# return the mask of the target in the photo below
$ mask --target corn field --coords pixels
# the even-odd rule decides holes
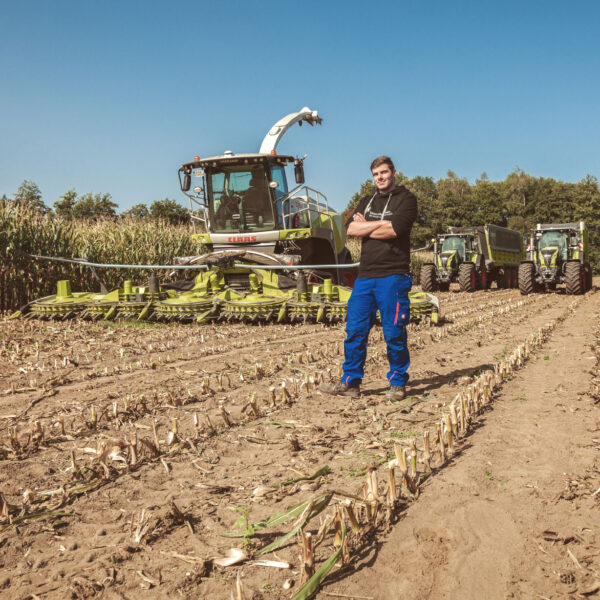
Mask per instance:
[[[43,216],[37,211],[5,203],[0,203],[0,311],[15,310],[29,301],[55,293],[57,280],[70,279],[73,291],[99,291],[99,286],[90,268],[71,264],[34,259],[30,255],[72,258],[83,258],[90,262],[106,264],[172,264],[173,257],[197,254],[201,249],[191,238],[192,230],[190,226],[169,224],[164,222],[129,219],[92,221],[69,221]],[[131,279],[140,283],[146,280],[150,271],[133,269],[98,269],[98,273],[109,290],[119,287],[124,279]],[[422,266],[429,259],[425,252],[411,255],[411,269],[416,283]],[[355,261],[360,260],[360,239],[348,238],[347,245]]]
[[[71,279],[73,291],[98,290],[99,286],[89,268],[31,258],[29,254],[71,258],[84,258],[90,262],[121,264],[170,264],[174,256],[190,255],[198,252],[198,246],[191,239],[192,229],[187,226],[175,226],[160,221],[118,220],[105,220],[93,222],[63,220],[41,216],[38,212],[6,203],[0,203],[0,311],[13,310],[34,299],[55,293],[56,282],[62,279]],[[148,271],[133,270],[99,269],[98,273],[109,290],[120,286],[124,278],[142,282],[148,277]]]

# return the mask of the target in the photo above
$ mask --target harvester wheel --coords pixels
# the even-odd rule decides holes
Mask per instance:
[[[355,267],[351,267],[349,268],[345,268],[341,270],[341,284],[348,287],[353,288],[358,273],[358,269]],[[343,260],[343,264],[353,264],[353,259],[351,254],[348,250],[344,255]]]
[[[593,283],[593,275],[591,266],[587,261],[585,264],[584,262],[585,282],[585,290],[586,292],[592,289]]]
[[[477,275],[476,271],[475,264],[471,263],[462,263],[459,268],[459,282],[460,290],[464,292],[472,292],[476,290],[477,286]]]
[[[585,277],[583,264],[577,261],[569,261],[566,265],[565,277],[566,293],[577,295],[585,292]]]
[[[527,295],[533,293],[535,290],[535,267],[533,263],[520,263],[518,270],[518,283],[519,289],[522,295]],[[507,279],[509,277],[507,273]]]
[[[428,292],[432,292],[436,290],[437,286],[437,279],[435,265],[431,264],[426,264],[422,266],[420,274],[420,280],[421,286],[423,291]]]

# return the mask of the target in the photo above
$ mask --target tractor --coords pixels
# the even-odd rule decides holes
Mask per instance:
[[[527,248],[527,259],[522,262],[519,267],[519,288],[522,294],[526,295],[534,292],[553,291],[557,289],[557,285],[564,283],[566,294],[582,294],[591,289],[592,285],[592,270],[588,258],[588,233],[584,222],[556,224],[537,224],[536,228],[531,230]]]

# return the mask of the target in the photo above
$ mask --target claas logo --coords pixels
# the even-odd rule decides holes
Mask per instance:
[[[232,237],[228,237],[228,242],[233,243],[255,242],[257,241],[256,236],[230,236]]]

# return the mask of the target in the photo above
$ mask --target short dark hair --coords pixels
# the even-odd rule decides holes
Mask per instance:
[[[371,171],[380,166],[386,163],[389,167],[393,172],[395,169],[392,159],[387,156],[383,155],[374,159],[371,164]]]

